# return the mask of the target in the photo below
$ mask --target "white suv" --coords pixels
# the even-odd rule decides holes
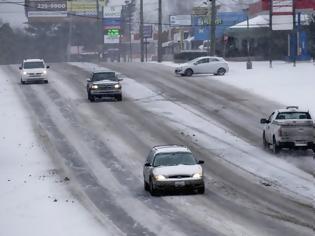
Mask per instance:
[[[41,82],[48,83],[47,73],[47,69],[50,67],[46,65],[43,59],[25,59],[27,60],[23,60],[23,62],[21,66],[19,68],[21,71],[21,83],[24,84],[27,82]]]

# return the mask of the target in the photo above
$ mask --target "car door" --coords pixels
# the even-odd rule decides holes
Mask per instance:
[[[268,121],[270,122],[266,124],[265,133],[267,142],[270,143],[272,143],[273,130],[272,127],[272,122],[275,116],[275,112],[274,112],[269,116]]]
[[[194,73],[198,74],[205,73],[206,73],[208,64],[209,64],[209,58],[203,58],[194,63],[194,69],[193,67]]]
[[[209,65],[207,69],[208,69],[206,73],[213,74],[217,73],[218,70],[220,66],[220,61],[216,58],[210,58],[209,61]]]
[[[154,153],[155,152],[151,151],[148,156],[146,160],[144,165],[143,174],[145,182],[149,183],[150,174],[151,174],[153,168],[152,164],[153,166]],[[151,164],[148,166],[146,166],[146,164]]]

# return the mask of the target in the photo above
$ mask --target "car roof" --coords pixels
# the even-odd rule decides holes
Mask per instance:
[[[100,73],[116,73],[116,72],[108,70],[103,69],[101,70],[96,70],[92,72],[93,74]]]
[[[289,106],[283,109],[279,109],[276,111],[281,112],[310,112],[302,109],[298,109],[300,108],[297,106]]]
[[[224,59],[222,57],[212,56],[201,56],[203,57],[198,57],[194,59],[200,59],[209,58],[222,59]]]
[[[44,62],[44,60],[42,59],[26,59],[22,61],[26,62]]]
[[[191,152],[186,146],[176,145],[161,145],[153,147],[153,149],[155,153],[155,154],[162,153],[168,153],[183,152],[187,152],[191,153]]]

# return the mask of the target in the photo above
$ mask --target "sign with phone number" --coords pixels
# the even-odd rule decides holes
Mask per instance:
[[[34,11],[67,11],[67,1],[65,0],[50,0],[52,1],[44,0],[37,1],[35,0],[30,0],[28,5],[29,5],[27,9],[29,12]]]

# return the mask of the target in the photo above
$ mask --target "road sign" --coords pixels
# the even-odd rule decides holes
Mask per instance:
[[[152,38],[153,30],[152,25],[144,25],[143,28],[143,37],[146,38]]]
[[[272,30],[292,30],[293,28],[293,0],[273,0],[272,3]]]

